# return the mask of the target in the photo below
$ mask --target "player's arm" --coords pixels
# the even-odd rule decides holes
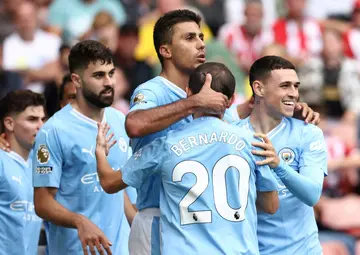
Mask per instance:
[[[62,173],[63,156],[56,130],[46,123],[38,133],[35,142],[35,147],[33,162],[33,175],[34,197],[34,202],[36,214],[42,218],[57,225],[70,228],[76,228],[81,242],[84,254],[88,255],[88,246],[91,253],[95,255],[95,248],[101,254],[105,254],[104,248],[108,254],[112,254],[110,248],[111,244],[100,229],[88,219],[84,216],[70,211],[60,204],[55,198],[57,192],[59,187]]]
[[[125,191],[124,194],[124,209],[127,220],[130,226],[132,225],[132,222],[137,212],[137,210],[131,202],[127,193]]]
[[[278,193],[277,190],[275,190],[273,191],[263,192],[257,191],[257,197],[256,204],[257,210],[266,213],[271,214],[275,214],[278,209],[279,205]]]
[[[125,125],[127,133],[130,138],[145,136],[162,130],[168,127],[174,123],[192,114],[200,109],[205,109],[213,113],[221,113],[228,107],[228,100],[226,96],[211,89],[211,75],[208,74],[204,85],[200,93],[167,105],[159,106],[155,102],[151,102],[150,99],[146,99],[147,95],[144,96],[143,102],[132,102],[139,105],[127,114]],[[136,94],[134,98],[132,101],[136,99]]]
[[[268,164],[274,171],[291,193],[308,206],[314,206],[318,201],[321,195],[322,188],[324,177],[324,173],[327,173],[327,169],[326,152],[324,140],[322,133],[320,129],[316,129],[316,134],[311,136],[311,139],[306,139],[306,134],[303,139],[310,142],[305,142],[304,149],[300,161],[300,171],[297,172],[282,160],[280,160],[276,152],[269,139],[265,135],[259,134],[256,135],[264,139],[264,143],[253,143],[253,145],[264,149],[264,151],[252,151],[256,155],[260,155],[266,157],[266,160],[257,162],[258,165],[263,165]],[[313,146],[318,144],[318,148]]]

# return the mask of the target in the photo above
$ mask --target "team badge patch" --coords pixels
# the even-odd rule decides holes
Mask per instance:
[[[134,98],[133,102],[135,103],[133,104],[145,103],[144,99],[144,95],[142,93],[138,93]]]
[[[293,150],[289,148],[283,148],[279,153],[279,157],[281,157],[281,158],[286,164],[290,164],[294,161],[295,157],[295,154]]]
[[[126,152],[127,150],[127,144],[124,138],[122,137],[121,137],[118,142],[120,150],[123,152]]]
[[[48,162],[50,159],[50,154],[46,145],[42,144],[41,144],[38,149],[37,152],[37,160],[40,164],[44,164],[48,163]]]

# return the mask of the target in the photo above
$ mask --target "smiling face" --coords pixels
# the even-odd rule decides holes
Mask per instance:
[[[272,70],[270,74],[265,80],[254,87],[256,94],[261,96],[262,101],[265,106],[267,110],[269,115],[275,118],[280,118],[283,116],[288,117],[292,117],[294,113],[295,105],[299,98],[299,86],[300,84],[298,76],[295,70],[291,69],[280,69],[276,70]]]
[[[165,60],[170,60],[176,68],[184,72],[190,73],[194,71],[196,67],[205,62],[205,49],[204,36],[199,27],[195,22],[184,22],[176,24],[173,28],[174,31],[172,37],[171,44],[165,45],[163,46],[163,50],[166,51],[163,56],[164,56]]]

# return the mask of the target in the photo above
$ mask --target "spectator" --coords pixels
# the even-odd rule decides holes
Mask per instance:
[[[111,14],[105,11],[99,11],[101,12],[97,13],[94,19],[91,29],[83,35],[80,39],[80,40],[84,40],[89,39],[100,41],[102,43],[107,47],[113,52],[115,52],[117,45],[117,35],[118,27],[114,19],[111,15]]]
[[[199,10],[203,15],[213,35],[217,35],[220,28],[225,22],[225,4],[223,0],[189,0],[186,2],[192,6],[193,6]]]
[[[2,44],[5,38],[15,31],[15,27],[13,21],[14,20],[17,7],[25,0],[3,0],[0,4],[0,22],[1,26],[0,33],[0,44]]]
[[[120,28],[119,32],[119,36],[117,42],[117,49],[115,53],[114,61],[116,66],[121,68],[124,74],[128,84],[129,88],[124,94],[124,98],[129,101],[132,94],[136,87],[141,84],[153,78],[154,74],[153,69],[144,61],[136,60],[134,56],[136,48],[139,42],[138,27],[134,24],[126,24]]]
[[[63,108],[65,106],[70,103],[75,99],[76,99],[76,88],[74,83],[72,82],[70,74],[68,74],[63,77],[63,81],[59,89],[59,109]]]
[[[354,5],[353,11],[352,14],[352,27],[346,31],[344,38],[345,46],[345,53],[347,57],[358,59],[356,60],[360,61],[360,0],[357,0]]]
[[[126,23],[130,23],[133,24],[137,23],[139,19],[148,13],[155,7],[154,5],[154,1],[152,0],[121,0],[125,9],[127,14],[127,18]]]
[[[29,89],[40,92],[44,90],[43,84],[47,81],[55,79],[58,71],[58,66],[57,62],[59,49],[61,41],[58,37],[38,29],[37,22],[37,11],[34,4],[30,2],[24,2],[17,7],[15,18],[16,32],[7,37],[4,42],[3,49],[3,68],[6,70],[18,71],[22,73],[25,85],[27,85]]]
[[[120,68],[116,68],[115,74],[116,82],[114,88],[114,101],[112,105],[112,107],[113,107],[120,111],[124,114],[128,113],[130,107],[129,102],[128,100],[124,99],[124,95],[129,91],[129,85],[127,81],[124,73]]]
[[[123,9],[121,2],[117,0],[54,0],[49,9],[49,18],[48,22],[51,27],[51,31],[63,36],[65,43],[71,44],[89,30],[97,13],[101,11],[108,11],[115,20],[117,25],[120,25],[124,23],[126,19],[126,14]]]
[[[327,29],[324,35],[324,47],[323,52],[320,58],[313,58],[309,60],[307,64],[299,69],[299,73],[302,84],[300,87],[300,92],[303,100],[311,105],[318,105],[324,103],[327,110],[327,115],[331,118],[338,118],[343,117],[349,120],[355,121],[355,115],[360,112],[360,95],[359,91],[360,83],[358,73],[359,63],[355,60],[344,57],[342,39],[339,33]]]
[[[260,57],[261,52],[264,47],[272,42],[272,34],[270,29],[262,29],[263,13],[263,6],[261,0],[250,0],[246,2],[244,13],[245,17],[245,22],[241,25],[233,23],[234,24],[227,24],[222,27],[219,33],[219,40],[223,42],[227,47],[231,51],[236,55],[238,64],[246,74],[253,62]]]
[[[316,57],[320,55],[323,47],[321,28],[318,21],[305,16],[305,8],[306,0],[286,0],[287,16],[276,21],[273,28],[274,32],[274,38],[275,42],[285,46],[289,55],[298,59],[297,64],[302,64],[310,57]]]

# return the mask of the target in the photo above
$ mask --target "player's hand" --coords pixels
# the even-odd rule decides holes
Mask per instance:
[[[265,142],[253,142],[252,145],[259,148],[261,148],[264,150],[252,150],[252,154],[264,157],[266,157],[266,159],[262,161],[257,161],[256,164],[259,165],[269,165],[269,167],[273,169],[277,167],[279,165],[280,161],[280,160],[271,142],[267,137],[267,136],[263,134],[256,133],[255,132],[254,137],[263,138],[261,139]]]
[[[223,94],[219,92],[214,91],[211,87],[212,78],[211,74],[206,74],[206,77],[205,82],[200,92],[192,97],[196,98],[195,99],[200,110],[204,110],[209,113],[212,114],[223,114],[226,109],[229,105],[229,101],[227,97]]]
[[[5,151],[10,152],[10,144],[6,141],[5,137],[5,133],[2,133],[0,136],[0,149],[4,150]]]
[[[96,141],[96,151],[99,152],[104,152],[106,156],[107,156],[111,147],[115,144],[116,144],[116,139],[112,140],[113,136],[114,138],[114,133],[111,133],[107,138],[106,136],[110,129],[110,127],[107,123],[101,124],[103,123],[98,123],[98,133]]]
[[[95,249],[97,249],[100,255],[112,255],[112,252],[110,248],[112,244],[105,235],[97,226],[84,216],[79,216],[81,217],[76,226],[78,231],[78,233],[83,249],[84,255],[89,255],[88,250],[88,246],[91,255],[96,255]]]
[[[318,125],[320,121],[320,114],[316,112],[313,111],[306,103],[302,102],[299,102],[295,104],[295,113],[294,117],[305,121],[307,123],[311,123],[315,125]]]
[[[245,101],[245,102],[238,105],[237,106],[237,112],[240,119],[244,119],[248,117],[251,113],[253,109],[255,104],[255,100],[253,96],[251,98]]]

